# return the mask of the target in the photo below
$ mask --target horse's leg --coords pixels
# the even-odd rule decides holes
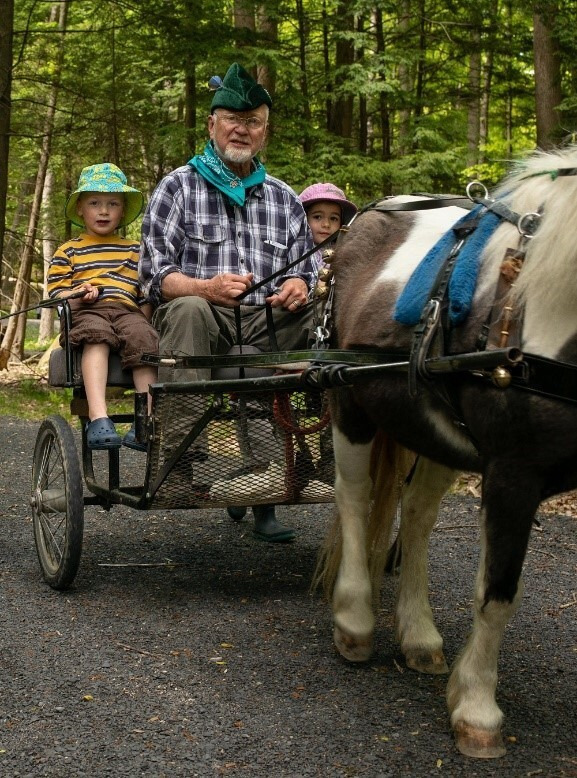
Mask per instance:
[[[400,539],[402,556],[396,619],[397,634],[408,667],[424,673],[439,674],[449,672],[443,652],[443,640],[435,625],[428,595],[428,555],[429,537],[438,516],[440,502],[456,477],[456,471],[420,457],[402,499],[401,513]]]
[[[522,595],[521,573],[533,518],[540,502],[540,484],[537,478],[521,474],[519,463],[499,462],[484,475],[482,516],[483,528],[480,562],[475,585],[473,630],[452,671],[447,688],[447,700],[458,748],[464,755],[485,758],[501,757],[506,752],[501,735],[502,713],[495,700],[498,656],[505,628],[517,609]]]
[[[366,542],[366,531],[371,495],[372,483],[369,472],[372,442],[364,444],[351,444],[343,433],[334,426],[333,437],[335,460],[335,500],[340,519],[342,536],[342,556],[333,594],[334,642],[341,655],[348,660],[354,662],[366,661],[372,653],[374,625],[375,621],[372,604],[372,590],[368,564]]]

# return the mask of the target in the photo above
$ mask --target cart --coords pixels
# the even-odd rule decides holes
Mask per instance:
[[[332,502],[334,470],[326,391],[307,387],[302,378],[309,365],[310,352],[255,353],[255,349],[236,347],[236,354],[204,358],[146,357],[147,361],[166,367],[187,368],[211,367],[211,381],[168,382],[151,385],[152,409],[148,416],[146,395],[134,394],[133,412],[110,414],[115,424],[135,424],[137,439],[147,448],[144,455],[123,447],[95,452],[87,447],[88,406],[82,380],[79,355],[68,347],[67,333],[70,326],[70,306],[63,304],[64,347],[55,349],[50,357],[48,381],[51,386],[72,388],[71,415],[79,419],[81,432],[80,457],[74,432],[67,420],[57,414],[42,421],[36,440],[33,459],[31,504],[35,543],[43,577],[53,589],[64,590],[72,584],[79,569],[83,542],[85,506],[97,505],[108,511],[115,505],[125,505],[138,510],[225,508],[232,519],[241,520],[248,506],[263,504],[291,505]],[[110,354],[107,386],[133,389],[131,372],[122,371],[118,354]]]

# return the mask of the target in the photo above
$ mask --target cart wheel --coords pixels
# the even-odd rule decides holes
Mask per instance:
[[[246,507],[231,506],[227,508],[228,515],[233,521],[240,522],[245,516],[247,511]]]
[[[31,505],[36,548],[45,581],[53,588],[61,590],[68,588],[72,583],[78,570],[82,548],[84,520],[83,486],[76,447],[71,428],[63,417],[55,415],[47,418],[42,424],[37,435],[34,453]]]

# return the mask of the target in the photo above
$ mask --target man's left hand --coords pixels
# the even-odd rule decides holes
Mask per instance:
[[[267,298],[266,301],[273,307],[282,307],[287,310],[293,312],[298,312],[300,308],[306,304],[308,299],[308,289],[306,283],[300,278],[295,277],[285,281],[279,289],[277,293]]]

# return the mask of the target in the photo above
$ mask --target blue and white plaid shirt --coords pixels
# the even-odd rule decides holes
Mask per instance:
[[[144,293],[155,306],[162,302],[161,284],[164,277],[173,272],[181,272],[193,278],[208,279],[225,272],[245,275],[252,272],[255,284],[314,248],[304,209],[293,190],[283,182],[266,174],[265,182],[248,189],[243,207],[232,205],[224,195],[189,166],[185,165],[173,171],[162,179],[151,197],[143,220],[139,267],[139,274]],[[243,305],[264,305],[266,299],[287,277],[298,276],[310,287],[314,270],[314,256],[244,298]]]

